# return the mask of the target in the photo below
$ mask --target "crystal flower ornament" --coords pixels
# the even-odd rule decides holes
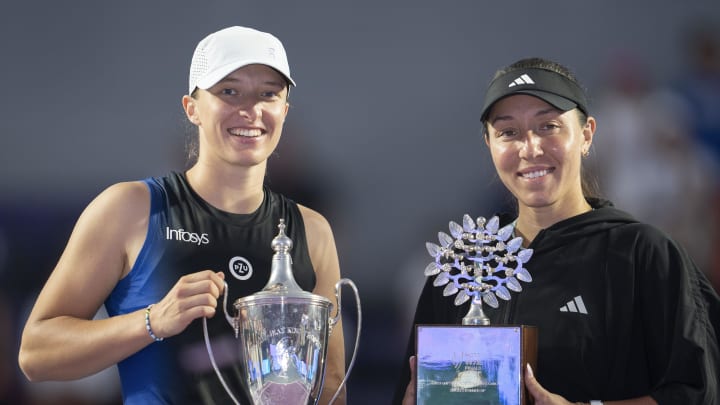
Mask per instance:
[[[454,305],[460,305],[471,299],[471,306],[468,313],[463,319],[463,324],[476,325],[488,325],[489,320],[482,311],[483,302],[496,309],[499,305],[498,298],[506,301],[511,299],[511,291],[518,293],[522,291],[521,282],[532,282],[532,277],[524,266],[531,258],[533,250],[522,248],[523,238],[514,236],[514,225],[510,224],[500,228],[498,216],[494,216],[487,221],[483,216],[474,220],[466,213],[462,219],[462,225],[453,221],[449,223],[449,233],[438,232],[438,243],[426,242],[427,251],[434,260],[425,267],[425,275],[429,277],[434,276],[433,285],[437,287],[445,286],[442,295],[449,296],[456,294]]]

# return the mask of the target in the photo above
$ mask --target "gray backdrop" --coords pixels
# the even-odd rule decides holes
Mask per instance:
[[[358,363],[350,381],[350,404],[385,403],[391,394],[394,375],[400,365],[414,305],[422,283],[427,254],[423,244],[464,214],[489,215],[504,202],[481,138],[478,114],[484,89],[495,69],[524,56],[544,56],[571,65],[592,93],[602,86],[609,60],[619,53],[630,53],[649,68],[644,74],[656,81],[671,81],[687,67],[681,37],[695,21],[720,21],[718,0],[500,1],[341,1],[69,1],[3,1],[0,25],[2,96],[0,203],[0,277],[11,330],[4,352],[10,365],[9,381],[22,381],[16,366],[17,338],[32,299],[54,265],[78,214],[93,197],[111,183],[162,174],[184,166],[183,141],[187,128],[181,109],[191,54],[197,42],[205,35],[227,25],[246,25],[274,33],[284,42],[298,87],[291,94],[292,105],[280,149],[269,165],[270,184],[324,213],[334,227],[343,274],[356,282],[363,298],[364,328]],[[29,402],[25,387],[8,394]],[[351,329],[345,331],[351,344]]]

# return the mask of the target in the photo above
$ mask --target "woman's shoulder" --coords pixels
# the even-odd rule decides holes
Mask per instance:
[[[624,224],[615,228],[615,235],[619,238],[630,238],[638,244],[649,245],[666,245],[668,244],[675,245],[676,243],[670,234],[652,224],[645,222],[639,221]]]
[[[594,221],[603,221],[612,232],[613,238],[620,239],[624,241],[630,239],[637,243],[650,244],[659,244],[674,243],[671,236],[666,232],[654,225],[637,219],[633,214],[616,207],[609,201],[603,201],[591,214]]]
[[[323,239],[327,237],[332,237],[332,231],[329,223],[325,217],[317,211],[301,204],[296,204],[301,214],[308,234],[321,235]]]
[[[116,183],[109,186],[105,189],[90,203],[89,208],[95,208],[101,210],[109,210],[120,216],[129,214],[138,209],[147,209],[149,202],[149,191],[147,186],[141,181],[130,181]]]

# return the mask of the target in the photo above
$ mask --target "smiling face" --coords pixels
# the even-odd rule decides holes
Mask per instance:
[[[185,96],[182,102],[189,120],[199,127],[199,151],[198,162],[204,164],[226,164],[244,166],[264,165],[267,159],[278,144],[289,105],[287,101],[287,83],[282,75],[268,66],[255,64],[242,67],[229,74],[218,83],[206,90],[197,89],[195,97]]]
[[[591,116],[584,125],[580,123],[577,110],[562,112],[537,97],[519,94],[503,98],[494,104],[488,116],[486,142],[489,148],[497,172],[502,182],[517,199],[521,213],[528,208],[536,209],[551,208],[553,212],[573,215],[586,204],[582,191],[581,180],[581,155],[589,149],[595,128],[595,121]]]

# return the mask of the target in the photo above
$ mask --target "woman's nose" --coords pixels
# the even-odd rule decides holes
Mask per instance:
[[[238,113],[243,117],[250,121],[254,121],[260,114],[260,103],[253,99],[248,98],[238,105]]]
[[[523,144],[520,151],[520,156],[523,158],[534,158],[543,155],[542,142],[542,138],[533,133],[529,131],[523,140]]]

